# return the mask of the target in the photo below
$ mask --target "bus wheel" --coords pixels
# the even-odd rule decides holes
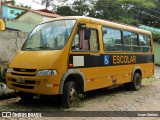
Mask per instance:
[[[62,98],[62,102],[65,108],[66,106],[66,108],[73,107],[74,106],[77,100],[77,94],[76,85],[74,81],[69,81],[64,84],[64,88]]]
[[[124,84],[127,90],[131,90],[138,91],[140,89],[141,85],[141,75],[139,73],[135,73],[133,79],[133,81],[129,83],[126,83]]]
[[[24,101],[28,101],[33,100],[33,99],[35,95],[30,93],[20,92],[18,92],[19,97]]]

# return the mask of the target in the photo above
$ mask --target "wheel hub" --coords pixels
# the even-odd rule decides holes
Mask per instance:
[[[71,88],[70,93],[70,102],[74,102],[76,98],[76,90],[73,88]]]

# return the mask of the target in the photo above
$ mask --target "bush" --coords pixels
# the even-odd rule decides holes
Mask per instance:
[[[160,43],[160,33],[152,33],[153,37],[153,41]]]
[[[6,78],[1,76],[0,77],[0,83],[6,83]]]

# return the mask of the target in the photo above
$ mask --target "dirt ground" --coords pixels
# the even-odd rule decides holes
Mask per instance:
[[[58,97],[49,98],[43,97],[43,98],[39,100],[35,100],[31,102],[26,103],[22,101],[18,97],[0,101],[0,111],[47,111],[60,111],[60,110],[64,111],[160,111],[160,67],[156,65],[155,70],[155,76],[151,78],[142,80],[142,86],[140,90],[138,91],[126,91],[123,86],[117,87],[119,88],[109,89],[104,89],[92,91],[85,93],[84,96],[85,98],[79,101],[75,108],[65,109],[61,107]],[[44,117],[40,119],[46,120],[50,119],[59,120],[59,119],[66,120],[72,120],[76,119],[81,120],[93,119],[98,120],[104,119],[111,120],[129,120],[127,119],[136,120],[160,120],[160,118],[156,117],[93,117],[89,116],[91,117]],[[20,118],[2,118],[5,120],[15,119],[19,120]],[[23,119],[31,119],[29,118],[21,118]],[[37,120],[41,118],[36,118]],[[160,112],[159,112],[159,116],[160,116]]]

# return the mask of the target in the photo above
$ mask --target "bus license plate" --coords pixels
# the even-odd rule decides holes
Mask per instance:
[[[21,83],[25,83],[25,80],[21,78],[16,78],[16,82]]]

